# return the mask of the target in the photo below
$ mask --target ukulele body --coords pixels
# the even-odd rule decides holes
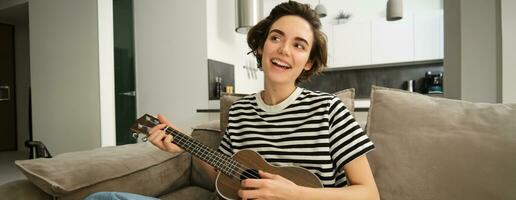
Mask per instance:
[[[253,169],[257,173],[258,170],[261,170],[270,173],[279,175],[293,182],[297,185],[308,187],[317,188],[322,188],[323,186],[317,176],[309,171],[301,167],[276,167],[271,165],[264,160],[259,154],[254,151],[250,150],[241,150],[231,157],[236,160],[243,166]],[[216,180],[215,184],[218,194],[222,197],[226,199],[240,199],[238,195],[238,191],[241,187],[241,180],[245,179],[245,177],[241,177],[240,179],[233,178],[227,175],[220,172],[219,170]]]

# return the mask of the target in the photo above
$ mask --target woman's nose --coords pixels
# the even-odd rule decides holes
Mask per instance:
[[[283,43],[279,48],[279,50],[278,48],[280,54],[287,56],[291,55],[290,54],[290,49],[287,43]]]

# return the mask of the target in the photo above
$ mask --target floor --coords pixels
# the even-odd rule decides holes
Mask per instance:
[[[10,152],[0,152],[0,185],[15,180],[24,179],[25,176],[21,173],[15,165],[14,160],[28,159],[28,153],[26,152],[8,151]]]

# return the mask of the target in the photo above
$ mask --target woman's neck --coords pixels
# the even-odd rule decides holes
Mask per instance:
[[[261,97],[265,104],[270,105],[274,105],[278,104],[286,99],[294,92],[297,87],[294,84],[290,85],[275,85],[273,86],[269,84],[265,84],[264,88],[265,88],[263,92],[261,92]]]

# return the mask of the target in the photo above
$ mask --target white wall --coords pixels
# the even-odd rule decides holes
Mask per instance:
[[[100,108],[100,118],[101,146],[116,146],[116,129],[115,96],[115,82],[114,59],[114,48],[113,15],[113,4],[112,0],[97,0],[97,6],[98,32],[97,30],[98,38],[98,58],[99,78]]]
[[[208,58],[228,63],[235,65],[235,89],[237,93],[252,93],[263,89],[263,74],[260,70],[256,79],[248,77],[248,73],[243,67],[244,65],[257,67],[253,57],[245,54],[249,51],[246,40],[246,35],[240,34],[235,32],[235,1],[221,0],[214,0],[212,1],[207,1],[207,13],[208,31],[207,35],[208,41]],[[334,19],[340,10],[353,15],[351,20],[368,21],[380,19],[385,19],[386,0],[370,0],[366,1],[360,0],[351,0],[347,1],[337,0],[321,0],[320,2],[326,6],[328,12],[328,16],[321,19],[323,26],[323,30],[327,35],[329,40],[332,40],[332,25],[337,23]],[[412,0],[410,1],[404,1],[404,11],[407,16],[415,12],[434,10],[438,10],[442,9],[442,0]],[[267,0],[263,2],[264,11],[263,16],[267,16],[273,7],[287,0]],[[311,4],[313,8],[318,4],[318,0],[302,0],[298,2]],[[331,43],[329,48],[332,48]]]
[[[445,96],[449,98],[459,99],[477,102],[489,102],[491,103],[502,102],[502,97],[513,98],[515,83],[510,74],[514,69],[514,49],[512,49],[514,45],[514,23],[511,24],[510,20],[514,20],[514,14],[509,14],[514,10],[510,7],[512,3],[508,3],[500,9],[500,0],[494,1],[472,0],[464,0],[460,1],[445,1],[444,7],[445,53],[444,69],[445,71],[444,82]],[[500,22],[500,10],[506,10],[505,21]]]
[[[496,27],[496,1],[472,0],[462,1],[461,7],[462,43],[462,99],[465,100],[483,102],[497,102],[497,86],[496,82],[497,78],[497,53],[496,36],[497,32]]]
[[[445,74],[444,79],[443,86],[445,93],[445,97],[453,99],[461,99],[462,95],[462,76],[461,71],[462,61],[461,57],[462,53],[461,26],[461,1],[444,1],[444,10],[443,15],[444,23],[443,27],[444,31],[444,72]]]
[[[516,1],[512,0],[501,0],[501,24],[502,26],[501,31],[502,31],[501,35],[503,43],[502,44],[502,67],[501,71],[502,81],[502,92],[501,103],[516,103],[516,78],[513,77],[516,73],[516,12],[514,12],[516,9]]]
[[[99,34],[99,22],[105,19],[99,19],[97,0],[52,0],[40,1],[29,1],[29,12],[31,80],[32,92],[34,140],[39,140],[44,142],[52,154],[89,149],[101,146],[101,132],[106,122],[104,117],[101,118],[101,104],[111,97],[101,96],[101,87],[107,86],[98,74],[113,67],[99,59]],[[115,124],[106,124],[110,126]]]
[[[352,15],[351,20],[366,21],[381,19],[385,19],[386,15],[386,8],[387,0],[366,0],[368,1],[360,0],[320,0],[320,3],[326,7],[328,15],[321,19],[323,25],[336,24],[335,18],[340,11],[351,14]],[[403,0],[403,13],[407,16],[417,12],[442,9],[442,0]],[[267,15],[274,6],[282,2],[286,2],[288,0],[266,0],[264,3],[264,11]],[[319,0],[298,0],[298,2],[307,3],[315,7],[319,2]]]
[[[190,132],[190,127],[200,124],[208,119],[208,114],[196,113],[196,109],[208,108],[207,55],[207,29],[206,0],[195,1],[145,0],[134,0],[134,7],[135,47],[137,107],[138,116],[145,113],[154,114],[160,113],[165,115],[180,129],[186,132]]]
[[[235,0],[207,0],[207,44],[208,50],[207,54],[209,59],[211,59],[235,65],[235,69],[234,73],[235,77],[235,92],[238,93],[246,93],[244,94],[254,93],[263,89],[263,72],[256,69],[254,72],[256,77],[252,75],[253,71],[247,70],[244,66],[256,68],[256,62],[254,56],[247,54],[250,50],[247,44],[246,35],[235,32]],[[211,104],[217,104],[217,105],[209,107],[218,107],[218,102],[214,100]]]
[[[326,7],[327,11],[327,17],[321,18],[322,28],[323,32],[327,35],[329,43],[328,47],[331,53],[332,46],[331,41],[333,41],[332,25],[338,24],[337,23],[336,17],[341,11],[347,14],[351,14],[350,21],[359,22],[368,22],[376,20],[386,20],[386,8],[387,0],[344,0],[300,0],[299,2],[310,4],[313,8],[320,3]],[[404,17],[412,16],[415,13],[429,11],[442,10],[442,0],[403,0],[403,11]],[[286,2],[286,0],[272,0],[268,1],[264,1],[264,16],[268,15],[274,6],[282,2]],[[332,56],[330,55],[330,61]]]

